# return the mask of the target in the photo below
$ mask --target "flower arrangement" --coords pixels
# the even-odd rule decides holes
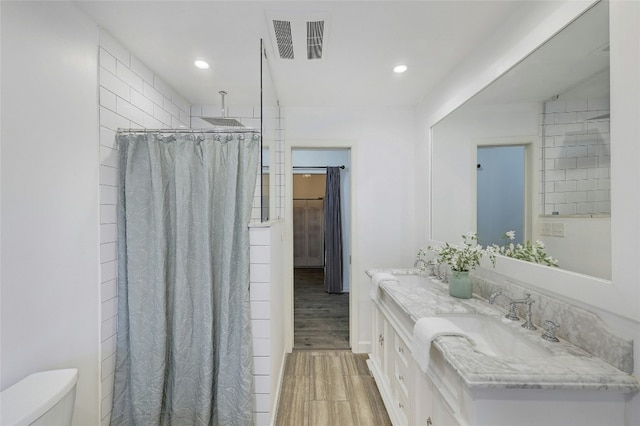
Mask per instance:
[[[545,246],[542,241],[537,240],[533,243],[527,241],[523,244],[516,244],[514,245],[512,241],[515,239],[515,231],[509,231],[504,234],[503,238],[507,244],[500,246],[494,244],[491,248],[497,254],[512,258],[513,258],[530,262],[539,263],[549,266],[558,267],[558,260],[548,255],[544,250]]]
[[[475,269],[480,263],[483,256],[487,256],[495,267],[496,255],[500,255],[520,260],[543,264],[554,267],[558,267],[558,260],[547,254],[544,250],[544,242],[537,240],[532,244],[529,240],[523,244],[516,244],[512,242],[515,238],[515,231],[509,231],[504,234],[505,245],[499,246],[494,244],[485,248],[478,244],[477,233],[469,232],[462,236],[463,240],[460,244],[454,245],[447,243],[441,247],[435,247],[429,246],[418,251],[416,264],[421,264],[421,270],[427,270],[428,267],[446,263],[453,271],[469,271]],[[430,252],[435,253],[435,257],[429,255]]]
[[[459,244],[455,245],[447,243],[441,247],[428,247],[419,251],[417,257],[417,263],[422,263],[422,270],[431,264],[446,264],[450,266],[453,271],[469,271],[475,269],[480,263],[483,256],[487,255],[495,267],[495,255],[493,247],[485,249],[478,244],[477,233],[469,232],[462,235],[463,241]],[[428,251],[436,254],[436,259],[427,262]]]

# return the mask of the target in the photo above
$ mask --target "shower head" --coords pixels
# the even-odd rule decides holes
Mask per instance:
[[[228,118],[226,117],[225,96],[228,94],[224,91],[220,91],[219,93],[222,99],[222,117],[202,117],[202,119],[210,123],[215,126],[224,127],[243,127],[245,126],[236,119]]]
[[[236,119],[226,118],[206,117],[202,117],[202,119],[206,121],[215,126],[228,127],[244,127],[244,125],[237,120]]]

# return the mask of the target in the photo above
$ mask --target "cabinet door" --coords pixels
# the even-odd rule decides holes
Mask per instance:
[[[324,200],[293,200],[293,215],[294,267],[324,267]]]
[[[306,266],[306,200],[293,200],[293,239],[294,261],[294,266]]]
[[[383,336],[383,327],[381,319],[382,315],[375,306],[372,313],[372,320],[373,338],[371,350],[371,357],[380,367],[382,364],[382,346],[384,337]]]
[[[447,403],[442,395],[438,391],[437,389],[433,389],[432,396],[432,410],[433,414],[431,418],[433,426],[459,426],[459,423],[456,418],[452,410]]]
[[[434,425],[434,418],[432,398],[433,398],[433,384],[429,378],[419,369],[418,365],[414,362],[415,371],[416,371],[415,391],[414,395],[415,395],[414,405],[415,409],[415,421],[416,425],[425,426],[430,426]]]
[[[307,247],[307,266],[324,266],[324,200],[307,200],[307,208],[306,229],[307,239],[306,243]]]

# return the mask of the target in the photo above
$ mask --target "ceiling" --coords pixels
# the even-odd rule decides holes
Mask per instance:
[[[351,106],[414,106],[505,20],[537,2],[501,1],[417,1],[79,1],[75,4],[193,105],[219,104],[218,90],[228,91],[228,105],[249,105],[258,103],[260,94],[260,38],[264,39],[269,60],[265,71],[270,71],[281,105],[324,107]],[[280,60],[273,46],[268,17],[287,16],[305,21],[319,15],[326,16],[323,58],[316,61],[297,56],[294,60]],[[196,58],[208,61],[212,67],[207,70],[199,70],[192,65]],[[403,74],[394,74],[391,68],[400,63],[408,65],[408,71]]]

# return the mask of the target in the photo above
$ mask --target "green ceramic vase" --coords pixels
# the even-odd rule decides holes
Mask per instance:
[[[469,271],[456,271],[454,269],[449,277],[449,294],[454,297],[468,299],[472,297],[472,287],[471,280],[469,276]]]

